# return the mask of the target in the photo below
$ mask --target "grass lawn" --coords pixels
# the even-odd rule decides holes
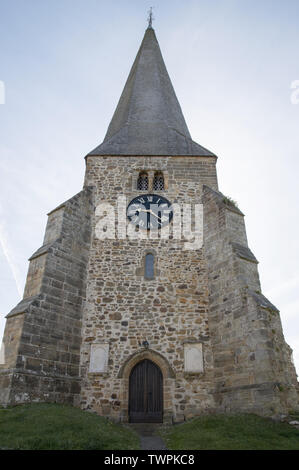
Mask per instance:
[[[67,450],[118,450],[139,449],[139,440],[137,434],[125,426],[114,424],[103,418],[91,413],[69,406],[54,404],[32,404],[28,405],[21,405],[4,409],[0,407],[0,449]]]
[[[284,423],[278,423],[271,420],[254,415],[236,415],[232,416],[224,415],[213,415],[196,418],[181,424],[165,428],[161,431],[161,435],[166,443],[168,449],[173,450],[299,450],[299,430],[288,424]]]

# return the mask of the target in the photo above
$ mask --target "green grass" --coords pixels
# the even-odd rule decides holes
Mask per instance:
[[[139,439],[136,433],[128,427],[112,423],[106,419],[70,406],[54,404],[32,404],[0,409],[0,449],[65,450],[128,450],[139,449]],[[295,450],[299,450],[299,430],[285,423],[278,423],[271,420],[254,415],[210,415],[196,418],[180,425],[161,427],[161,435],[169,450]],[[290,419],[298,419],[298,414],[293,414]]]
[[[70,406],[54,404],[32,404],[28,405],[21,405],[0,410],[0,449],[45,450],[118,450],[139,449],[139,440],[136,433],[124,426],[112,423],[106,419]]]
[[[224,196],[223,201],[225,204],[234,206],[234,207],[238,208],[238,206],[237,202],[230,197],[228,196]]]
[[[254,415],[213,415],[196,418],[185,423],[165,428],[160,434],[166,443],[168,449],[173,450],[299,450],[299,430],[298,430],[286,423],[275,422],[270,419],[264,418]]]

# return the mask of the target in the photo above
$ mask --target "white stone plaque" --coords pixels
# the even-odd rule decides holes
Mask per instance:
[[[5,346],[4,342],[2,342],[0,352],[0,365],[4,365],[5,363]]]
[[[90,363],[89,372],[98,372],[96,373],[103,372],[107,372],[108,368],[109,345],[108,343],[97,343],[91,345],[90,359]]]
[[[186,372],[194,373],[198,373],[203,372],[204,368],[203,367],[203,358],[202,343],[185,343],[184,346],[185,371]]]

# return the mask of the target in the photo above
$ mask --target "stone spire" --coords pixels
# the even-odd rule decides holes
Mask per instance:
[[[190,155],[207,156],[215,155],[192,140],[170,79],[164,63],[158,42],[153,28],[150,24],[147,29],[116,109],[102,144],[95,148],[89,155]]]

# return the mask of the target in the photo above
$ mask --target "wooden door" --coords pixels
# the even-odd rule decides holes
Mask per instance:
[[[131,372],[129,382],[129,418],[130,422],[135,423],[147,422],[150,423],[163,422],[163,377],[160,368],[150,360],[143,360],[134,367]]]

